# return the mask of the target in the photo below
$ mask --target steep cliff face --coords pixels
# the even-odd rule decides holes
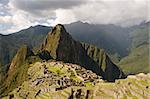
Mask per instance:
[[[82,66],[93,71],[102,76],[103,76],[103,72],[102,72],[101,68],[99,68],[97,63],[86,54],[85,50],[80,43],[74,40],[68,32],[67,34],[67,32],[63,25],[59,24],[54,27],[51,32],[49,32],[47,37],[42,45],[42,47],[40,51],[39,52],[39,56],[43,58],[48,55],[47,52],[49,53],[51,58],[57,60],[59,60],[70,63],[74,63]],[[44,60],[48,60],[47,58]],[[46,55],[45,53],[46,51]]]
[[[100,49],[93,45],[88,44],[86,43],[82,43],[82,45],[86,52],[89,57],[93,59],[96,63],[98,63],[99,68],[101,68],[103,73],[104,73],[104,79],[108,80],[109,81],[114,81],[114,80],[119,78],[124,77],[124,73],[114,64],[108,56],[103,49]]]
[[[86,44],[82,44],[74,40],[68,32],[67,34],[67,32],[63,25],[57,24],[59,25],[56,25],[48,35],[46,39],[42,45],[42,47],[40,51],[42,54],[39,55],[42,57],[44,57],[48,54],[44,54],[43,52],[49,52],[51,57],[56,60],[60,60],[66,62],[78,64],[84,67],[93,71],[99,75],[103,76],[106,80],[111,81],[113,81],[118,78],[121,78],[123,74],[121,70],[114,64],[111,61],[103,49],[100,49],[92,45]]]
[[[30,64],[26,61],[28,57],[32,56],[33,55],[34,55],[32,51],[27,47],[29,46],[23,45],[18,51],[14,58],[13,59],[10,65],[6,76],[4,80],[2,85],[2,89],[0,91],[3,91],[0,93],[4,93],[5,91],[8,92],[19,85],[26,79],[28,78],[26,78],[27,76],[27,72],[29,65]]]
[[[24,45],[18,50],[18,51],[14,58],[13,59],[9,68],[10,71],[8,71],[8,73],[12,70],[15,68],[16,68],[24,62],[27,58],[28,57],[32,55],[34,55],[32,51],[30,50],[28,46]]]
[[[42,50],[41,48],[42,51],[45,50],[49,52],[52,58],[58,60],[62,60],[66,62],[72,62],[76,63],[80,61],[79,57],[81,46],[78,42],[74,41],[70,35],[68,34],[70,33],[67,33],[64,27],[65,26],[63,26],[59,24],[58,26],[57,24],[57,26],[53,28],[52,32],[48,33],[48,35],[45,41],[42,46]]]

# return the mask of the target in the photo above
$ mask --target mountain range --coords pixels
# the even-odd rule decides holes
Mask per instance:
[[[73,37],[74,39],[79,41],[82,42],[82,41],[88,43],[92,44],[101,48],[104,48],[110,55],[116,57],[113,59],[119,60],[116,58],[122,57],[128,54],[128,50],[127,49],[129,46],[130,41],[129,38],[129,32],[133,30],[133,28],[137,27],[138,26],[127,28],[123,28],[119,26],[111,25],[113,24],[107,25],[95,25],[86,23],[82,23],[81,21],[66,25],[65,26],[68,31]],[[2,46],[0,50],[2,54],[1,53],[0,62],[3,66],[4,65],[8,64],[12,59],[16,52],[22,44],[26,44],[30,47],[35,47],[39,46],[41,41],[43,41],[48,32],[48,31],[52,29],[52,27],[49,27],[38,25],[37,26],[31,27],[9,35],[0,35],[1,45]]]
[[[113,61],[116,63],[118,63],[123,57],[128,56],[128,54],[132,51],[130,50],[133,45],[132,41],[133,37],[131,36],[132,32],[137,30],[143,27],[147,27],[149,26],[149,22],[145,23],[144,22],[139,25],[137,25],[130,27],[122,27],[111,24],[107,25],[99,24],[97,25],[85,23],[79,21],[74,23],[64,25],[73,38],[78,41],[88,43],[97,46],[97,47],[105,49],[105,50],[109,55],[112,61]],[[7,67],[6,65],[10,63],[12,59],[21,45],[25,44],[32,48],[34,47],[35,50],[40,46],[42,41],[43,41],[47,34],[52,28],[53,27],[49,27],[38,25],[37,26],[31,27],[12,34],[6,35],[2,35],[1,33],[0,38],[1,41],[0,46],[1,44],[0,51],[0,66]],[[147,32],[145,36],[149,37],[148,36],[148,31],[145,32]],[[4,68],[4,70],[6,69],[8,68]],[[135,38],[137,37],[138,39],[137,35]]]
[[[149,48],[148,34],[149,22],[134,26],[130,27],[124,27],[116,26],[112,24],[108,25],[96,25],[85,23],[79,22],[75,22],[75,23],[63,25],[59,24],[54,27],[48,27],[40,25],[19,31],[19,32],[8,35],[0,35],[1,44],[0,53],[0,88],[1,88],[0,92],[1,96],[10,95],[9,97],[13,97],[10,92],[23,84],[27,81],[27,83],[33,82],[37,79],[42,79],[42,83],[38,81],[38,83],[43,84],[47,83],[46,75],[55,75],[54,77],[55,81],[52,81],[52,85],[57,85],[56,82],[59,82],[59,86],[54,86],[55,90],[62,90],[67,87],[74,86],[81,86],[96,85],[93,82],[100,78],[109,82],[113,82],[117,79],[124,78],[130,74],[136,74],[141,72],[145,73],[149,73],[148,56],[149,52],[148,48]],[[69,86],[61,84],[59,80],[61,76],[61,79],[69,79],[69,83],[73,83]],[[84,77],[78,75],[82,75],[82,68],[88,78],[88,80]],[[67,66],[73,66],[70,64],[76,64],[75,68],[69,67]],[[36,94],[40,94],[42,90],[38,90]],[[52,60],[56,66],[47,65],[53,63]],[[59,61],[63,67],[57,65]],[[91,73],[89,77],[87,74],[87,71]],[[34,71],[39,70],[39,73]],[[41,66],[43,67],[36,67]]]
[[[127,55],[128,50],[127,49],[129,45],[130,42],[128,34],[132,29],[124,28],[110,24],[111,25],[97,25],[85,23],[79,21],[71,24],[68,24],[64,25],[68,31],[76,41],[84,42],[95,45],[96,46],[104,49],[110,54],[112,54],[112,56],[118,55],[118,57],[122,57],[126,55]],[[4,55],[0,55],[3,58],[0,58],[2,66],[3,65],[7,64],[11,61],[17,50],[18,48],[19,50],[20,45],[25,44],[32,48],[33,46],[35,47],[39,46],[41,41],[43,41],[47,34],[52,28],[53,27],[49,27],[38,25],[37,26],[31,27],[9,35],[1,35],[0,38],[2,43],[1,44],[1,45],[3,49],[0,49],[1,51]],[[2,46],[7,45],[5,48]],[[115,36],[116,34],[117,36],[117,37]],[[124,43],[124,45],[121,44]]]
[[[129,55],[125,57],[120,61],[118,65],[123,69],[125,74],[127,75],[129,74],[133,74],[142,73],[140,72],[146,73],[150,72],[149,61],[150,63],[149,56],[149,28],[150,24],[148,23],[142,25],[141,26],[130,33],[130,37],[132,38],[132,42],[130,46],[130,50]]]
[[[115,79],[117,79],[125,77],[123,72],[113,63],[105,52],[104,50],[100,49],[95,46],[87,44],[81,43],[73,39],[69,33],[66,30],[63,25],[59,24],[58,24],[49,32],[46,38],[37,52],[35,53],[26,45],[22,46],[17,52],[11,63],[8,67],[8,69],[7,74],[2,74],[1,77],[1,94],[7,93],[21,84],[26,80],[28,80],[27,69],[28,71],[29,65],[29,64],[33,64],[34,62],[41,61],[47,61],[51,59],[54,60],[58,61],[62,61],[66,63],[70,63],[77,64],[84,68],[88,70],[90,70],[100,76],[105,80],[110,81],[115,81]]]

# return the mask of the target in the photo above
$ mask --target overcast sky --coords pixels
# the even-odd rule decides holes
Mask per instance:
[[[39,24],[44,25],[51,26],[55,25],[59,23],[64,24],[68,24],[73,22],[80,21],[86,22],[94,24],[115,24],[125,26],[133,25],[138,24],[144,21],[149,20],[148,6],[149,0],[0,0],[0,33],[6,34],[9,33],[15,32],[22,29]]]

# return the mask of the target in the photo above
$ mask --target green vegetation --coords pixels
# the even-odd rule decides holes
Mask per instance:
[[[150,72],[149,61],[150,61],[149,58],[149,46],[148,31],[149,27],[146,25],[147,26],[138,29],[131,33],[132,41],[131,51],[129,55],[121,60],[118,65],[119,65],[122,70],[123,70],[126,75],[131,74],[135,74],[143,72],[144,73],[148,73]]]
[[[66,76],[64,77],[68,77],[73,80],[78,82],[82,82],[83,80],[81,77],[77,76],[76,71],[75,70],[70,68],[69,70],[66,66],[61,66],[57,65],[59,66],[55,65],[57,66],[49,66],[48,69],[49,71],[57,74],[63,77]]]
[[[42,51],[45,50],[51,53],[49,54],[51,55],[53,59],[57,59],[57,54],[56,56],[57,53],[56,52],[59,42],[61,34],[60,33],[61,31],[57,29],[55,29],[54,31],[53,29],[53,33],[52,35],[50,31],[47,36],[47,37],[42,45],[42,50],[41,48]]]
[[[93,87],[94,85],[90,82],[86,82],[85,85],[87,87]]]
[[[52,67],[54,66],[49,66],[48,69],[51,73],[52,72],[56,73],[61,76],[69,76],[68,72],[67,74],[67,69],[59,67],[60,66],[56,66]]]
[[[8,77],[4,78],[2,83],[4,83],[0,86],[2,86],[2,89],[0,91],[1,95],[5,95],[12,90],[20,85],[26,80],[28,79],[27,73],[29,66],[29,60],[28,58],[32,55],[33,55],[32,51],[25,45],[23,45],[18,51],[16,55],[13,59],[11,63],[8,71],[7,76]]]
[[[36,25],[38,26],[27,28],[29,29],[25,29],[15,33],[8,35],[0,35],[0,61],[2,65],[4,65],[10,63],[17,52],[17,51],[21,46],[25,44],[29,46],[31,48],[35,47],[34,48],[34,49],[38,48],[42,45],[41,44],[49,31],[50,31],[51,27],[42,26],[40,25]]]
[[[131,54],[122,60],[121,61],[119,64],[120,68],[123,70],[126,75],[131,74],[136,74],[142,72],[146,73],[150,72],[149,62],[149,58],[148,54],[149,56],[149,52],[148,49],[149,51],[148,45],[143,45],[139,47],[134,49]]]

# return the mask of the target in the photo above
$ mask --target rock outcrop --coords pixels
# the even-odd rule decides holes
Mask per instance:
[[[98,64],[99,68],[101,68],[104,74],[102,75],[104,75],[104,79],[108,80],[109,81],[114,81],[116,79],[123,77],[125,77],[124,73],[119,69],[119,67],[114,64],[105,52],[104,49],[100,49],[93,45],[88,44],[86,43],[82,43],[82,45],[86,52],[88,56],[92,59]]]
[[[28,57],[33,56],[34,54],[29,48],[28,46],[24,45],[18,50],[18,51],[14,58],[13,59],[10,65],[5,79],[0,91],[2,92],[0,93],[4,93],[5,91],[8,92],[14,88],[15,88],[19,85],[23,83],[22,82],[26,79],[27,75],[27,71],[29,66],[28,62],[26,61]]]
[[[11,70],[12,70],[16,68],[18,68],[18,66],[19,66],[30,56],[34,55],[32,51],[28,46],[24,45],[18,50],[18,51],[14,58],[13,59],[9,68],[10,71],[8,71],[8,74]]]
[[[59,25],[55,25],[57,26],[53,28],[52,32],[48,33],[48,35],[45,41],[42,46],[42,50],[41,48],[42,51],[45,50],[49,52],[53,59],[60,60],[62,60],[66,62],[71,62],[78,63],[80,61],[80,57],[79,55],[81,52],[81,46],[78,42],[74,41],[67,31],[65,29],[63,25],[57,24]]]
[[[40,51],[43,54],[38,54],[42,57],[44,57],[48,55],[46,54],[48,53],[44,54],[45,52],[49,52],[49,53],[52,58],[52,59],[59,60],[66,62],[73,63],[80,65],[95,72],[97,74],[103,76],[103,78],[109,81],[113,81],[116,79],[123,77],[123,74],[121,70],[114,64],[112,62],[104,51],[104,50],[98,48],[94,46],[87,44],[82,44],[79,42],[74,40],[71,36],[66,30],[63,25],[59,24],[54,27],[51,32],[49,32],[47,37],[42,45],[42,47]],[[46,59],[47,61],[47,58]]]

